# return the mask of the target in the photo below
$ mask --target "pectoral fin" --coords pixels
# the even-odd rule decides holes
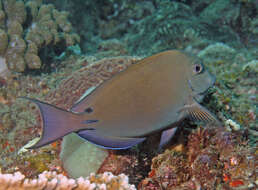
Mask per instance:
[[[166,144],[167,144],[174,135],[177,129],[177,127],[173,128],[171,128],[166,130],[162,132],[161,137],[160,143],[159,145],[159,149],[160,149]]]
[[[187,117],[194,121],[201,121],[209,123],[215,123],[220,124],[220,123],[214,115],[204,107],[202,106],[198,103],[194,101],[191,105],[186,105],[179,111],[185,116],[183,117]]]
[[[126,149],[131,147],[145,140],[145,138],[135,138],[119,137],[107,136],[95,130],[83,130],[76,133],[80,136],[80,137],[102,148],[111,149]]]

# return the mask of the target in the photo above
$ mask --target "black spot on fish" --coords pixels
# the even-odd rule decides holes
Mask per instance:
[[[90,107],[87,108],[83,111],[86,113],[92,113],[93,111],[94,110]]]

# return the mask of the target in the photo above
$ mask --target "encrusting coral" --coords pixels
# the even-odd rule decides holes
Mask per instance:
[[[68,46],[74,45],[76,43],[80,41],[79,36],[72,32],[71,24],[67,19],[68,13],[63,11],[56,10],[53,5],[49,4],[46,5],[42,4],[42,0],[33,1],[5,0],[6,1],[0,0],[0,56],[6,58],[6,63],[9,69],[18,72],[23,72],[27,67],[30,69],[39,69],[42,65],[42,61],[39,55],[40,50],[51,45],[57,46],[57,43],[64,42]]]
[[[157,155],[152,161],[151,172],[149,173],[149,177],[142,181],[138,189],[158,189],[161,187],[165,189],[188,189],[186,190],[205,189],[209,190],[218,189],[233,189],[237,187],[244,189],[255,189],[256,185],[255,158],[257,155],[247,144],[243,137],[244,135],[238,131],[233,133],[226,131],[224,127],[216,127],[208,126],[205,128],[199,128],[188,136],[187,145],[180,148],[167,149],[164,153]]]
[[[123,190],[136,190],[135,186],[128,183],[128,178],[126,175],[122,174],[115,176],[111,172],[106,172],[102,174],[97,175],[93,174],[86,178],[70,179],[65,176],[61,174],[57,174],[56,172],[49,172],[45,171],[39,175],[37,179],[27,179],[24,175],[19,172],[12,174],[0,174],[0,190],[39,190],[43,189],[54,190],[59,190],[63,189],[68,190]]]

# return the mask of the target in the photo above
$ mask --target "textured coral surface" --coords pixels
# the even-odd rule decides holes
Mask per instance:
[[[71,46],[78,42],[79,42],[79,36],[72,32],[72,27],[67,18],[69,12],[59,11],[51,4],[42,4],[42,0],[34,1],[8,0],[0,0],[0,7],[0,56],[6,59],[6,63],[9,69],[13,71],[22,72],[27,68],[32,69],[38,69],[42,67],[42,55],[46,56],[46,52],[51,52],[50,49],[57,48],[64,49],[61,44],[63,43],[67,46]]]
[[[231,133],[220,127],[214,127],[208,126],[205,128],[199,128],[188,136],[182,143],[180,148],[176,147],[167,150],[163,153],[153,158],[152,162],[151,171],[148,178],[144,179],[139,186],[139,189],[157,189],[161,187],[165,189],[197,189],[201,187],[208,190],[219,189],[230,189],[236,187],[240,187],[244,189],[255,189],[256,178],[255,159],[257,157],[257,153],[247,145],[245,138],[238,132]]]
[[[40,173],[46,170],[67,176],[74,175],[65,167],[69,166],[73,171],[78,172],[74,165],[77,161],[65,165],[59,154],[74,148],[64,148],[61,140],[39,149],[20,152],[20,148],[41,133],[41,118],[35,105],[16,97],[25,96],[42,100],[68,110],[88,88],[95,87],[136,61],[140,57],[114,57],[127,54],[145,56],[167,49],[178,49],[197,55],[217,78],[214,88],[210,89],[202,104],[216,115],[224,126],[220,129],[209,125],[199,129],[200,125],[185,121],[179,129],[175,137],[163,151],[158,152],[159,134],[155,135],[140,145],[124,151],[107,151],[107,155],[96,173],[109,171],[116,175],[123,173],[129,176],[129,181],[140,189],[240,189],[257,189],[257,172],[255,173],[258,137],[257,128],[257,96],[258,24],[257,19],[258,5],[256,0],[203,0],[191,1],[179,0],[175,1],[165,0],[122,1],[116,0],[99,1],[85,0],[64,1],[36,0],[0,0],[0,168],[2,173],[7,173],[7,179],[18,179],[10,173],[21,172],[27,178],[38,179]],[[89,161],[81,159],[77,167],[83,170],[85,165],[80,163]],[[75,154],[64,154],[65,159],[76,158]],[[74,30],[81,36],[80,47],[71,46],[80,42]],[[83,147],[83,152],[87,153],[88,148]],[[18,178],[24,179],[19,173]],[[100,155],[96,149],[95,155]]]
[[[135,186],[128,183],[128,177],[122,173],[118,176],[114,176],[112,173],[106,172],[100,175],[96,175],[92,174],[86,178],[81,177],[77,179],[70,179],[65,176],[61,174],[56,174],[56,172],[44,172],[39,175],[37,179],[29,179],[27,178],[19,172],[12,174],[0,174],[0,190],[29,190],[27,189],[34,190],[41,190],[45,189],[52,190],[58,190],[62,189],[69,190],[124,190],[136,190]]]

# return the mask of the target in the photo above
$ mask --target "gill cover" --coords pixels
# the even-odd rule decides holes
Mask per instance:
[[[205,93],[208,89],[214,85],[215,81],[215,76],[210,73],[199,60],[198,62],[200,63],[195,63],[192,67],[190,71],[190,76],[188,80],[188,84],[191,89],[192,90],[194,95],[201,94]]]

